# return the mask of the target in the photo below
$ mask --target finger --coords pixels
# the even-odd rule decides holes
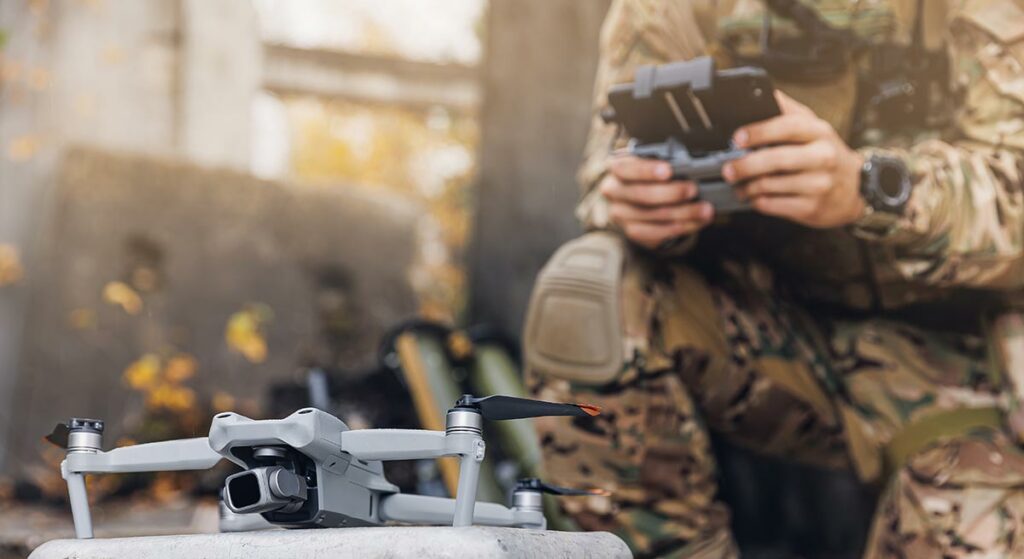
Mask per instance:
[[[697,186],[691,181],[681,181],[653,183],[638,183],[624,184],[620,181],[614,179],[602,181],[600,188],[602,193],[608,200],[646,206],[656,206],[677,204],[691,200],[697,196]]]
[[[609,171],[623,182],[651,182],[664,181],[670,179],[672,173],[670,165],[663,161],[639,158],[632,156],[616,156],[611,159]]]
[[[817,209],[816,199],[803,196],[763,196],[752,200],[751,204],[754,209],[762,214],[774,216],[800,222],[806,222],[812,219]]]
[[[737,187],[738,191],[742,197],[750,199],[762,196],[795,195],[810,196],[819,195],[827,191],[832,186],[832,177],[826,172],[811,172],[793,174],[764,176],[754,179],[743,185]]]
[[[815,115],[814,111],[805,105],[795,100],[780,90],[775,90],[775,97],[780,109],[783,114],[808,114]]]
[[[613,204],[609,210],[612,221],[620,225],[635,222],[658,224],[680,223],[693,221],[703,223],[709,223],[713,216],[713,208],[709,202],[700,202],[654,207],[650,207],[619,203]]]
[[[650,249],[655,249],[667,241],[682,236],[694,233],[699,230],[702,224],[695,222],[664,224],[630,223],[623,226],[623,231],[627,238],[640,245]]]
[[[832,142],[818,141],[809,144],[772,147],[754,151],[741,158],[726,164],[723,168],[723,176],[727,181],[735,183],[765,175],[818,170],[831,170],[835,165],[839,154]]]
[[[783,114],[783,115],[742,127],[735,132],[733,139],[737,146],[743,148],[788,143],[808,143],[821,138],[829,137],[835,131],[828,123],[816,117],[803,114]]]

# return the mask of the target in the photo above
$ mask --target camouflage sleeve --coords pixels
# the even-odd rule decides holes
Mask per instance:
[[[966,0],[952,16],[948,37],[951,53],[951,75],[964,102],[957,108],[954,135],[944,140],[929,140],[899,152],[912,172],[915,187],[904,218],[883,237],[874,239],[892,249],[901,273],[909,279],[932,284],[1004,289],[1024,287],[1024,197],[1021,183],[1024,160],[1024,5],[1014,0]]]
[[[700,56],[705,53],[706,45],[700,22],[707,18],[702,2],[666,2],[662,0],[613,0],[601,31],[599,64],[595,83],[592,124],[584,155],[584,162],[576,176],[583,190],[583,197],[575,213],[587,230],[606,229],[610,226],[606,201],[595,187],[606,172],[608,159],[612,151],[618,147],[615,127],[605,124],[599,116],[607,103],[606,92],[611,85],[632,80],[635,67],[646,64],[658,64]]]

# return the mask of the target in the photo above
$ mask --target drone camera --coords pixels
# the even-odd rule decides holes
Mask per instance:
[[[244,471],[229,476],[226,481],[226,504],[231,511],[238,514],[261,513],[277,511],[286,513],[298,511],[306,500],[307,490],[306,479],[280,466],[267,466]]]

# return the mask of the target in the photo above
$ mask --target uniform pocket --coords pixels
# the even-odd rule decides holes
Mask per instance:
[[[523,343],[524,361],[528,370],[581,383],[597,385],[606,384],[618,377],[624,368],[622,299],[623,265],[625,250],[624,241],[616,235],[606,232],[594,232],[583,236],[564,245],[554,254],[538,275],[534,286],[526,316]]]

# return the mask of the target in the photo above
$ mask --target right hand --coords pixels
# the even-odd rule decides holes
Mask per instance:
[[[713,220],[714,212],[711,203],[694,201],[697,194],[697,185],[691,181],[671,181],[671,166],[663,161],[644,159],[628,155],[616,155],[611,160],[608,173],[599,183],[598,187],[601,193],[609,202],[609,217],[628,239],[641,246],[653,250],[676,238],[694,233],[709,224]]]

